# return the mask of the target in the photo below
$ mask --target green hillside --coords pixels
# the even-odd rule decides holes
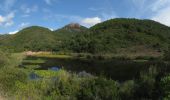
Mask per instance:
[[[166,50],[169,45],[170,41],[170,28],[164,25],[154,21],[150,20],[128,19],[123,18],[120,18],[116,19],[112,19],[101,23],[94,26],[90,28],[89,29],[85,27],[75,23],[69,24],[62,28],[55,31],[50,31],[49,29],[41,27],[35,26],[29,27],[22,30],[17,33],[18,34],[12,35],[6,35],[0,36],[0,45],[3,47],[12,48],[18,51],[30,50],[35,51],[62,51],[64,50],[74,52],[98,53],[123,53],[121,52],[127,53],[131,53],[129,52],[136,53],[150,54],[152,55],[156,54],[160,54],[165,50]]]
[[[12,35],[9,40],[5,42],[5,45],[9,47],[10,48],[15,49],[17,51],[29,50],[38,51],[48,51],[52,49],[53,48],[55,48],[56,44],[56,40],[57,40],[49,29],[37,26],[31,26],[33,27],[29,27],[24,29],[20,31],[16,34]]]
[[[88,45],[86,49],[87,49],[87,52],[92,51],[88,49],[92,49],[96,54],[96,52],[101,53],[105,53],[118,52],[116,53],[125,52],[144,52],[142,51],[149,52],[154,52],[152,53],[160,52],[167,49],[168,46],[170,42],[170,28],[157,22],[151,20],[147,20],[129,19],[120,18],[118,19],[112,19],[96,25],[90,28],[91,34],[87,36],[87,34],[83,35],[85,36],[78,36],[73,39],[77,41],[71,42],[73,43],[71,44],[83,46],[81,44],[77,44],[83,42],[87,41],[84,44]],[[83,47],[78,47],[73,49],[77,51],[78,48],[82,48]],[[90,42],[88,41],[89,39],[90,41]],[[86,38],[85,40],[83,39]]]
[[[84,27],[79,25],[80,24],[70,24],[60,29],[55,31],[51,31],[47,28],[36,26],[32,26],[24,29],[13,35],[1,35],[0,38],[0,44],[1,48],[7,48],[13,51],[23,51],[27,50],[38,51],[57,51],[65,49],[66,47],[65,43],[69,40],[74,36],[78,34],[84,33],[88,31],[88,29]]]
[[[69,24],[60,29],[54,31],[54,34],[62,39],[68,39],[76,35],[80,35],[80,34],[88,32],[88,28],[87,28],[76,23],[73,23]]]

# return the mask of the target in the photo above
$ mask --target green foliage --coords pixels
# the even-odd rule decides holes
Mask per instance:
[[[21,69],[17,68],[21,63],[24,57],[22,54],[10,54],[0,51],[0,89],[7,94],[17,99],[46,100],[56,99],[63,100],[101,100],[138,99],[153,99],[153,100],[161,98],[162,95],[165,100],[168,100],[170,97],[169,75],[161,79],[161,86],[163,95],[160,93],[159,84],[160,86],[158,77],[159,73],[154,67],[149,68],[149,70],[141,72],[139,78],[132,80],[119,83],[113,80],[99,77],[90,76],[86,77],[82,77],[64,70],[63,69],[56,72],[52,71],[33,71],[42,78],[35,80],[28,80],[28,74],[31,70]],[[88,29],[84,27],[75,25],[70,25],[58,30],[53,32],[46,28],[34,26],[32,27],[26,28],[14,35],[8,35],[0,36],[0,47],[4,50],[25,51],[29,50],[34,51],[56,51],[65,52],[92,53],[97,55],[87,55],[87,58],[92,59],[96,58],[101,59],[105,59],[104,53],[116,53],[120,50],[130,51],[132,47],[136,47],[138,45],[143,47],[140,52],[151,50],[156,50],[156,52],[160,52],[164,50],[167,50],[167,46],[170,42],[169,40],[170,36],[170,28],[159,23],[149,20],[125,19],[113,19],[96,25]],[[145,56],[140,56],[136,59],[152,59]],[[38,63],[38,62],[43,64],[44,60],[37,60],[36,62],[30,61],[26,62]],[[169,60],[169,50],[165,54],[165,59]],[[59,58],[70,58],[70,56],[63,55]],[[124,55],[118,59],[126,60],[127,59]],[[136,52],[138,48],[134,48],[136,49],[131,52]],[[83,57],[82,55],[78,55],[78,57]],[[53,58],[57,56],[49,56]]]
[[[57,49],[56,45],[57,41],[56,41],[57,39],[52,33],[49,29],[41,27],[35,26],[31,26],[33,27],[29,27],[22,30],[16,34],[9,36],[10,37],[5,40],[7,41],[3,41],[3,46],[8,46],[8,48],[13,49],[15,51],[25,51],[29,50],[34,51],[51,51],[55,48]]]
[[[137,84],[136,89],[136,96],[140,98],[147,99],[147,98],[152,99],[157,98],[157,95],[154,95],[158,93],[159,95],[159,88],[157,86],[158,80],[156,80],[159,72],[158,71],[156,67],[155,66],[151,66],[148,70],[149,71],[142,71],[140,75],[140,77],[136,84]]]
[[[14,96],[16,97],[14,98],[21,98],[25,99],[29,98],[35,100],[47,100],[56,99],[68,100],[69,98],[75,100],[76,100],[76,94],[77,94],[80,87],[81,80],[75,75],[71,75],[71,74],[63,70],[58,71],[60,72],[51,72],[51,71],[48,73],[48,77],[46,76],[42,79],[29,81],[26,83],[17,82],[17,87],[18,89]],[[42,71],[41,73],[37,73],[39,76],[39,74],[42,75]],[[53,77],[54,73],[56,73],[55,76],[54,75]],[[46,74],[47,76],[47,73]],[[51,76],[50,74],[51,73]]]
[[[15,85],[17,84],[15,84],[17,81],[22,82],[26,82],[27,78],[27,76],[25,72],[19,69],[14,68],[10,68],[6,69],[8,68],[4,68],[0,70],[0,75],[1,73],[0,77],[0,81],[1,79],[0,84],[0,89],[6,93],[13,93],[16,89]]]
[[[3,67],[8,64],[9,60],[8,53],[7,55],[4,51],[3,53],[0,49],[0,68]]]
[[[141,49],[138,51],[142,52],[146,51],[150,49],[153,52],[162,52],[162,51],[167,49],[168,44],[170,43],[169,39],[170,37],[169,32],[170,34],[170,28],[157,22],[150,20],[127,19],[123,18],[119,18],[117,19],[112,19],[96,25],[88,29],[84,27],[77,24],[70,24],[58,30],[54,31],[50,31],[49,29],[41,27],[35,26],[27,28],[24,29],[17,33],[18,34],[12,35],[0,36],[0,47],[7,49],[7,48],[11,50],[12,49],[15,51],[25,51],[29,50],[36,51],[66,51],[77,52],[98,53],[115,53],[121,50],[121,49],[125,49],[126,51],[130,51],[132,47],[139,46],[143,46],[142,51]]]
[[[170,28],[159,23],[149,20],[128,19],[127,19],[112,19],[96,25],[90,28],[89,30],[90,30],[88,34],[87,33],[83,34],[76,34],[78,35],[71,37],[73,38],[69,40],[64,44],[69,44],[66,46],[74,52],[79,52],[98,53],[112,53],[118,51],[119,51],[123,48],[127,51],[131,49],[132,47],[137,46],[139,45],[145,47],[143,48],[144,50],[142,51],[140,48],[140,52],[142,52],[146,49],[150,49],[154,52],[155,49],[157,53],[167,49],[167,45],[170,43],[169,39],[170,35],[167,33],[170,33]]]
[[[119,90],[121,99],[123,100],[127,99],[125,100],[132,100],[134,98],[136,83],[135,85],[135,81],[131,80],[130,80],[128,81],[127,81],[120,85],[120,89]]]
[[[170,47],[169,45],[168,50],[165,50],[164,54],[163,58],[164,56],[164,60],[169,61],[170,61]]]
[[[107,80],[103,78],[95,78],[97,79],[92,79],[84,81],[81,85],[81,88],[78,94],[78,99],[81,100],[119,100],[118,86],[116,82],[112,80]]]
[[[164,77],[161,79],[161,86],[163,93],[163,99],[165,100],[169,100],[170,98],[170,75],[168,75]]]

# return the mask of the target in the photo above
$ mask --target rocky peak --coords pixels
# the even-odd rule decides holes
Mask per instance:
[[[81,27],[81,25],[77,23],[73,23],[69,24],[65,27],[69,28],[76,29]]]

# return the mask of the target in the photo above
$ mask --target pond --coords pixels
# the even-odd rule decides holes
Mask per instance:
[[[82,72],[86,72],[91,74],[94,75],[98,75],[96,76],[102,75],[115,80],[121,81],[133,79],[139,76],[139,72],[140,74],[141,70],[144,70],[150,67],[151,66],[155,66],[162,67],[160,68],[164,70],[163,71],[169,72],[169,64],[159,61],[141,61],[123,60],[112,60],[114,59],[107,60],[103,60],[85,59],[65,59],[57,58],[39,57],[31,57],[31,56],[24,59],[27,61],[23,62],[24,67],[25,66],[30,66],[28,65],[37,66],[37,65],[40,66],[34,69],[37,70],[54,70],[56,71],[62,68],[69,71],[78,73]],[[36,60],[41,60],[41,62],[36,62]],[[32,61],[29,61],[30,60]]]

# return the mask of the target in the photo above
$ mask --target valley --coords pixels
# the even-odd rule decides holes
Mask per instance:
[[[16,99],[27,100],[28,98],[32,100],[141,100],[145,99],[152,100],[161,100],[169,97],[170,65],[170,50],[169,46],[170,42],[170,27],[166,26],[155,21],[138,19],[122,18],[117,18],[102,22],[91,27],[87,28],[76,23],[72,23],[67,25],[62,28],[52,31],[47,28],[39,26],[33,26],[25,28],[15,34],[11,35],[8,34],[0,35],[0,88],[2,91],[1,95],[8,99]]]

